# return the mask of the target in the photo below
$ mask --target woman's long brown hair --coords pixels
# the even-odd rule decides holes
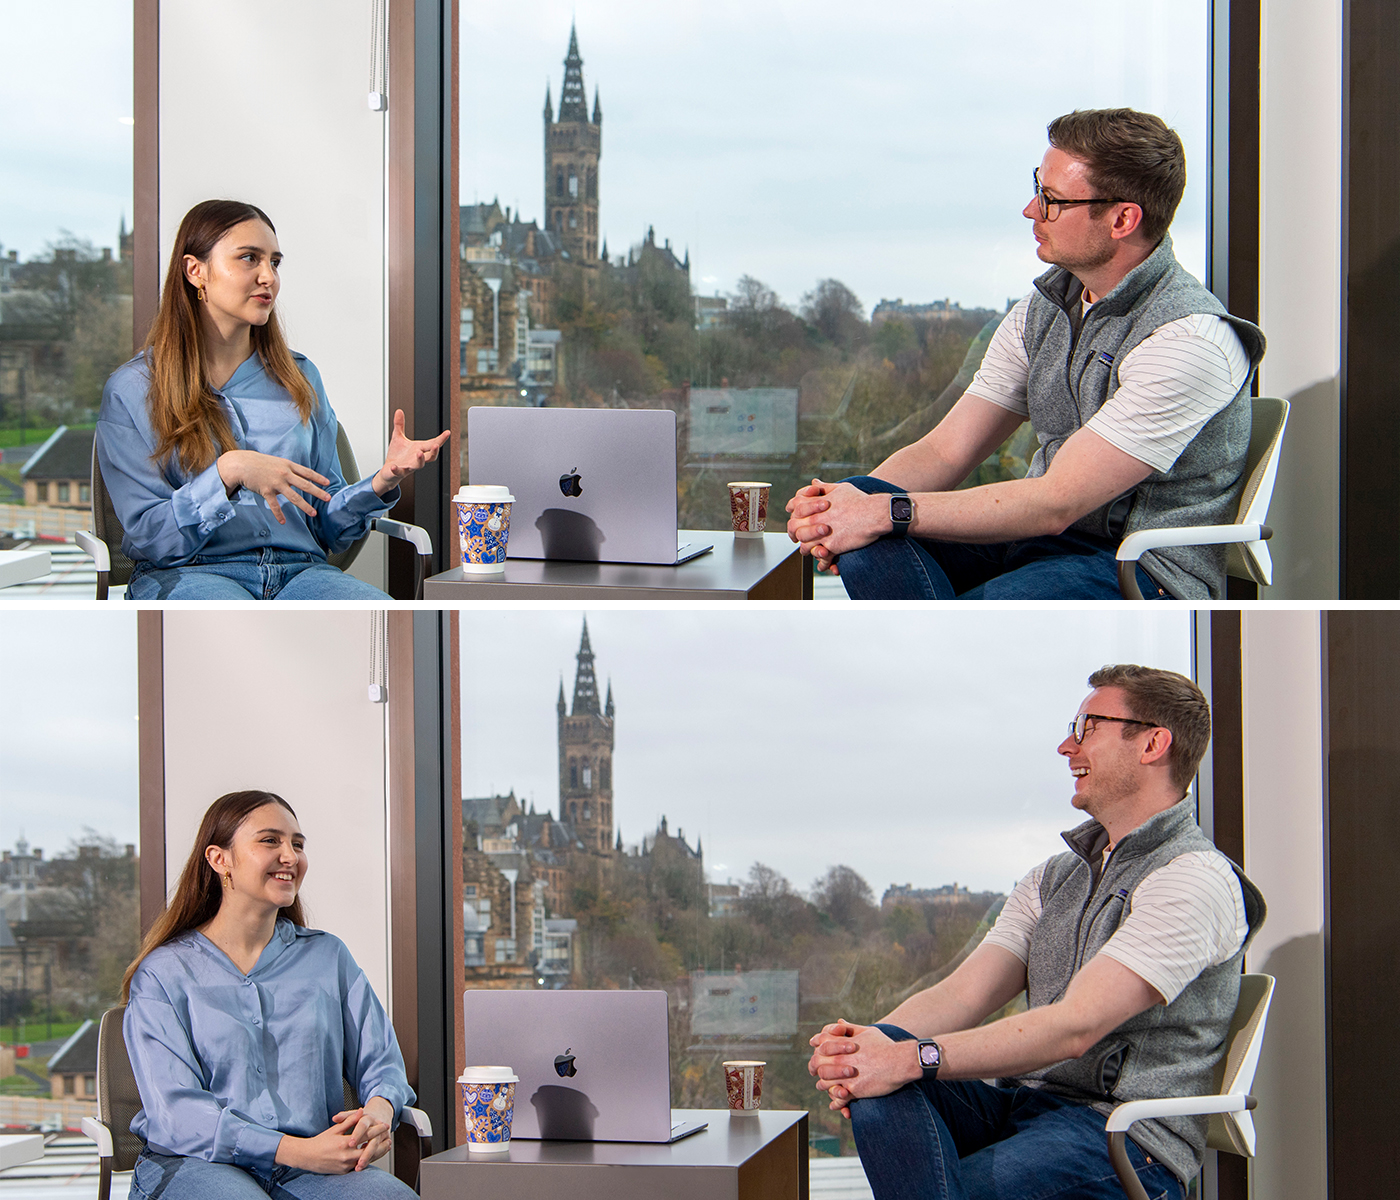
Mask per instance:
[[[187,254],[207,263],[214,246],[234,226],[255,218],[276,232],[268,216],[252,204],[229,200],[208,200],[195,205],[184,217],[177,232],[158,311],[143,349],[150,376],[147,403],[157,442],[154,458],[162,464],[174,456],[185,471],[192,474],[204,470],[222,453],[238,446],[226,412],[209,381],[197,290],[186,278],[184,260]],[[310,419],[316,404],[316,394],[292,358],[274,309],[265,325],[251,327],[252,344],[269,374],[290,393],[304,425]]]
[[[204,856],[208,846],[230,847],[237,829],[252,812],[267,804],[279,804],[295,817],[295,812],[285,800],[269,791],[251,790],[226,794],[217,799],[206,812],[171,901],[144,938],[137,956],[126,970],[120,994],[124,1004],[128,999],[131,979],[142,962],[151,952],[185,932],[200,927],[214,918],[222,901],[222,888],[219,878]],[[278,912],[300,927],[306,924],[300,897]]]

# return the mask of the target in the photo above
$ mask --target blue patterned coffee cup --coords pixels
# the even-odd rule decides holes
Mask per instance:
[[[503,572],[506,564],[511,509],[514,499],[507,487],[482,485],[464,485],[452,499],[456,508],[461,556],[461,569],[466,574],[491,574]]]
[[[517,1077],[511,1068],[496,1066],[467,1067],[458,1080],[461,1090],[469,1151],[488,1152],[507,1150],[509,1145]]]

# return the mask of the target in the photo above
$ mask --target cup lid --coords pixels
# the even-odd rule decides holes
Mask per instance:
[[[462,485],[453,498],[454,502],[473,503],[492,503],[515,502],[508,487],[495,485]]]
[[[730,488],[771,488],[773,485],[767,482],[743,481],[731,482],[726,485]]]
[[[766,1061],[758,1060],[727,1060],[722,1063],[725,1068],[733,1067],[737,1068],[766,1066]]]
[[[504,1066],[467,1066],[459,1077],[458,1083],[505,1083],[518,1082],[518,1078],[512,1068]]]

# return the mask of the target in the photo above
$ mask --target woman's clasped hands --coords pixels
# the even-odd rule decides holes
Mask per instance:
[[[391,1138],[392,1111],[387,1101],[376,1096],[363,1107],[336,1113],[330,1128],[310,1138],[300,1138],[284,1134],[276,1154],[276,1161],[280,1164],[320,1174],[343,1174],[364,1169],[389,1151]]]

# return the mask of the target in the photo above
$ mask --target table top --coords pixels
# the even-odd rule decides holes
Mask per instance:
[[[0,550],[0,588],[39,578],[51,573],[52,568],[50,551],[45,549]]]
[[[44,1153],[44,1143],[42,1134],[0,1134],[0,1170],[2,1170],[41,1158]]]
[[[680,565],[660,565],[508,559],[504,572],[493,575],[464,575],[459,567],[433,576],[424,583],[425,600],[512,599],[743,599],[761,581],[798,553],[798,548],[785,533],[765,533],[762,538],[738,538],[730,531],[682,530],[681,537],[685,542],[712,541],[715,549]],[[800,600],[800,589],[791,597]]]
[[[735,1114],[727,1110],[673,1110],[674,1121],[708,1121],[707,1128],[673,1143],[580,1142],[513,1139],[505,1151],[489,1153],[472,1152],[463,1144],[423,1160],[424,1166],[456,1164],[485,1165],[509,1162],[557,1165],[574,1164],[625,1166],[738,1167],[808,1115],[805,1110],[764,1110],[751,1114]]]

